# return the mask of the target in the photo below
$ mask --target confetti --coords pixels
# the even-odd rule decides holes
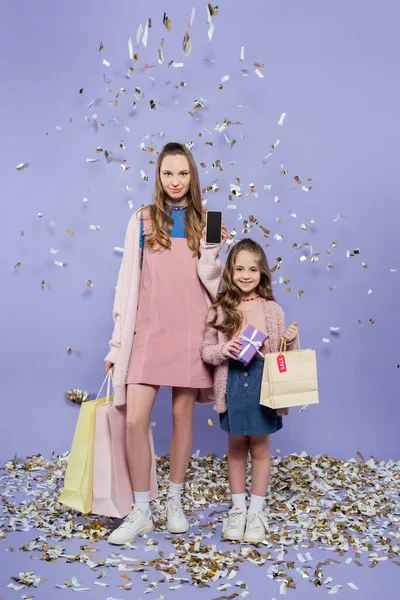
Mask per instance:
[[[133,45],[131,37],[129,37],[127,41],[129,57],[130,60],[133,60],[134,56]]]
[[[144,47],[147,47],[148,38],[149,22],[149,18],[146,22],[144,30],[143,38],[142,39],[142,43]]]
[[[278,120],[278,125],[282,126],[285,119],[287,115],[288,114],[283,112],[280,117],[279,122]]]
[[[104,47],[102,42],[100,42],[99,51],[97,52],[101,53]]]
[[[171,31],[172,24],[171,20],[170,20],[165,12],[164,11],[163,22],[164,26],[166,27],[168,31]]]
[[[54,255],[58,253],[60,251],[57,249],[51,248],[49,252]]]
[[[256,75],[260,78],[264,78],[264,74],[257,68],[255,70]]]
[[[64,263],[60,261],[54,261],[54,265],[61,267],[65,266],[64,265]]]
[[[216,423],[214,422],[210,419],[208,419],[208,425],[211,427],[216,426]]]
[[[19,163],[21,164],[17,165],[16,170],[19,171],[20,171],[26,167],[28,165],[25,163]]]
[[[110,62],[105,59],[103,59],[103,65],[107,66],[105,67],[110,67]]]
[[[22,264],[21,262],[17,262],[14,266],[15,269],[19,268],[19,266],[20,268]]]
[[[182,46],[183,48],[184,55],[188,57],[191,52],[192,48],[192,44],[189,35],[189,33],[185,33]]]

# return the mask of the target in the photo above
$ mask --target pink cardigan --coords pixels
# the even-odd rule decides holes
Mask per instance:
[[[226,395],[229,359],[225,358],[221,353],[222,346],[230,339],[228,335],[224,334],[213,328],[207,326],[201,352],[202,358],[205,362],[215,366],[214,379],[214,393],[215,401],[214,410],[219,413],[223,413],[227,410],[226,399]],[[262,300],[265,314],[265,333],[268,334],[270,349],[271,353],[279,351],[280,341],[284,331],[284,314],[282,309],[275,301],[270,301]],[[287,346],[288,351],[293,349],[295,342],[293,342]],[[209,315],[209,319],[213,316],[213,312],[210,308]],[[220,318],[222,318],[222,310],[218,308]]]
[[[119,272],[113,308],[114,329],[110,343],[110,351],[104,359],[113,363],[114,405],[118,406],[126,404],[126,380],[134,334],[139,292],[141,272],[140,225],[140,214],[141,208],[131,217],[126,233],[123,257]],[[209,306],[215,299],[217,294],[223,268],[219,255],[220,245],[206,245],[202,239],[200,245],[200,257],[198,263],[198,274],[209,296]],[[209,390],[201,390],[198,400],[202,402],[212,401],[213,397],[209,395]]]

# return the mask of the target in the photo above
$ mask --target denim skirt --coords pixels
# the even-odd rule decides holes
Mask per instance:
[[[229,367],[226,400],[228,410],[220,415],[220,424],[222,429],[234,436],[242,436],[270,434],[282,429],[282,417],[277,415],[276,411],[259,403],[261,391],[264,359],[257,354],[247,366],[237,360],[229,359]]]

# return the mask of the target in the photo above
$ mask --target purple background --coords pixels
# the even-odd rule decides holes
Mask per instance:
[[[273,449],[353,456],[357,450],[383,458],[399,456],[398,427],[399,417],[399,274],[389,270],[399,268],[398,219],[398,56],[395,3],[366,5],[360,1],[323,4],[314,0],[266,4],[260,0],[243,3],[221,2],[212,42],[208,41],[205,3],[195,2],[196,18],[190,32],[194,50],[185,58],[180,47],[192,5],[180,0],[146,3],[93,1],[60,3],[43,0],[39,3],[23,2],[2,4],[1,17],[2,215],[1,223],[2,343],[3,406],[0,427],[0,460],[33,453],[65,452],[70,444],[79,408],[65,399],[65,389],[80,388],[95,394],[103,378],[103,362],[112,328],[111,310],[120,257],[112,248],[123,245],[131,198],[135,209],[151,200],[155,168],[147,162],[154,157],[138,148],[144,136],[152,133],[158,150],[170,139],[194,143],[194,158],[208,167],[200,170],[202,187],[217,182],[221,190],[205,194],[210,208],[222,209],[229,229],[243,227],[237,217],[254,215],[271,233],[268,255],[272,267],[280,256],[284,261],[273,279],[291,279],[289,294],[279,282],[274,289],[289,322],[299,320],[303,346],[317,349],[321,406],[291,413],[282,432],[273,437]],[[207,424],[212,408],[197,409],[195,450],[225,452],[225,434]],[[167,452],[170,432],[170,389],[160,393],[154,413],[156,452]],[[137,26],[152,17],[147,48],[142,47],[131,79],[124,78],[130,63],[126,39],[131,36],[135,46]],[[307,241],[320,256],[318,263],[301,262],[291,245]],[[237,210],[227,210],[229,187],[239,176],[244,197],[236,200]],[[196,120],[187,113],[201,96],[208,101]],[[241,122],[220,134],[213,129],[226,118]],[[96,114],[105,126],[96,131],[84,118]],[[135,85],[146,95],[131,112]],[[128,91],[120,96],[118,109],[108,104],[123,85]],[[95,147],[105,147],[115,158],[109,165]],[[163,64],[159,66],[157,51],[161,37],[165,38]],[[254,62],[265,63],[263,80],[254,74]],[[278,137],[282,141],[264,165],[262,160]],[[172,20],[171,33],[161,24],[164,9]],[[313,189],[303,193],[292,177],[298,177]],[[255,225],[250,234],[259,242],[266,242]],[[185,62],[184,68],[167,68],[170,60]],[[300,224],[316,220],[310,231],[301,231]],[[131,169],[123,173],[118,163],[124,157]],[[346,250],[360,249],[360,255],[346,259]],[[224,75],[231,75],[221,91],[217,86]],[[222,133],[238,142],[231,150]],[[282,111],[288,113],[282,128],[277,123]],[[245,197],[254,182],[258,195]],[[19,173],[15,167],[22,161],[30,165]],[[339,245],[329,256],[326,252],[334,240]],[[210,165],[220,158],[224,172]],[[150,176],[147,184],[140,176],[141,168]],[[54,258],[65,262],[63,269],[53,265]],[[245,62],[239,60],[241,45],[245,46]],[[339,336],[330,334],[331,327],[341,327]],[[86,164],[89,157],[99,157],[98,163]],[[140,70],[144,63],[155,65],[154,69]],[[101,225],[100,231],[89,230],[89,224]],[[148,107],[151,99],[159,105],[153,111]],[[281,242],[272,238],[275,232],[285,237]],[[60,250],[56,257],[49,254],[50,247]],[[109,69],[102,64],[103,57],[112,63]],[[75,232],[72,239],[66,232],[67,226]],[[89,278],[95,287],[83,288]],[[339,213],[348,217],[334,222]],[[100,40],[105,47],[98,55]],[[122,139],[127,150],[118,148]]]

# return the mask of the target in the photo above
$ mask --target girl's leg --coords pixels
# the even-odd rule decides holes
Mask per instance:
[[[139,384],[132,384],[127,386],[127,418],[126,439],[127,455],[133,488],[137,492],[141,493],[148,492],[150,488],[151,456],[151,451],[148,436],[148,429],[151,413],[158,390],[160,386],[154,386]]]
[[[246,490],[246,475],[247,459],[249,447],[249,438],[246,436],[233,436],[228,433],[228,475],[230,487],[232,495],[245,494]]]
[[[184,480],[188,465],[193,443],[193,419],[195,400],[197,396],[198,390],[191,388],[181,388],[177,387],[172,389],[173,413],[173,430],[170,447],[170,481],[175,484],[181,484]],[[180,494],[174,495],[179,497]]]
[[[252,486],[251,490],[252,494],[250,510],[255,510],[255,512],[262,510],[265,497],[269,482],[270,470],[270,435],[253,435],[249,437],[250,452],[252,461]]]

